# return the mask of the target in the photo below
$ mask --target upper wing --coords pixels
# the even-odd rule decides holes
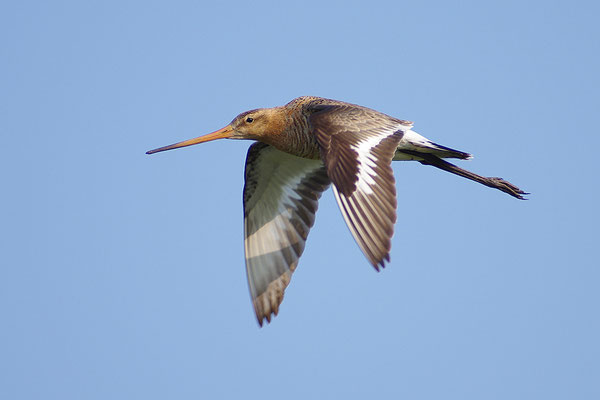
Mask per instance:
[[[319,199],[322,193],[330,184],[324,165],[320,160],[303,159],[280,151],[271,146],[261,143],[255,143],[249,149],[246,161],[244,195],[244,223],[246,266],[250,291],[258,321],[261,326],[265,318],[270,323],[272,313],[277,315],[279,305],[283,299],[284,291],[303,251],[307,235],[314,222]]]
[[[336,199],[352,235],[367,258],[376,269],[389,260],[389,254],[396,216],[396,193],[394,176],[390,165],[397,146],[405,131],[413,125],[409,121],[398,120],[373,110],[348,104],[349,105],[330,105],[318,106],[317,111],[310,116],[310,123],[321,148],[321,156],[333,185]]]

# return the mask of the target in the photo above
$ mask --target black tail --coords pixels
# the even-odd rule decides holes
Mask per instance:
[[[432,154],[424,153],[408,150],[400,150],[405,153],[422,158],[419,162],[424,165],[430,165],[449,172],[480,183],[486,186],[500,190],[514,197],[522,200],[526,200],[522,195],[530,194],[525,192],[509,182],[497,177],[484,177],[463,169],[440,158]]]
[[[466,160],[472,159],[473,157],[471,154],[464,152],[451,148],[432,142],[429,144],[436,147],[440,154],[436,154],[436,152],[430,152],[427,154],[432,154],[440,158],[456,158]]]

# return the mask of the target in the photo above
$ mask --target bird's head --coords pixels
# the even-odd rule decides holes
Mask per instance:
[[[230,124],[214,132],[199,137],[148,151],[146,154],[151,154],[164,151],[220,139],[246,139],[263,141],[269,143],[269,138],[279,136],[284,129],[285,123],[285,114],[281,108],[264,108],[247,111],[234,118]]]

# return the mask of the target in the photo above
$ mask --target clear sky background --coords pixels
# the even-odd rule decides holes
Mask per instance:
[[[0,399],[282,399],[333,398],[364,399],[600,399],[600,297],[598,133],[600,50],[599,6],[593,1],[483,1],[297,2],[13,1],[0,5],[0,130],[1,136]],[[370,267],[354,242],[329,191],[323,197],[315,225],[278,316],[272,324],[259,329],[249,299],[244,266],[241,199],[245,156],[250,141],[221,141],[147,157],[144,151],[219,129],[244,110],[281,105],[300,95],[315,95],[358,103],[415,123],[416,131],[439,143],[475,154],[474,160],[458,164],[483,175],[504,177],[532,194],[529,201],[519,201],[497,191],[417,163],[394,163],[399,207],[390,265],[379,274]]]

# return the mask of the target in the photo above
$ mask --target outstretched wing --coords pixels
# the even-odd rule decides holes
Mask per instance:
[[[284,292],[302,254],[309,231],[314,222],[319,199],[323,191],[327,189],[330,183],[323,163],[319,160],[304,159],[283,152],[263,143],[255,143],[249,149],[246,161],[244,195],[244,224],[246,265],[249,287],[258,322],[262,326],[264,318],[270,323],[272,313],[277,315],[279,306],[283,299]]]
[[[333,185],[336,198],[345,220],[355,240],[371,264],[377,269],[385,266],[385,261],[389,261],[389,254],[396,216],[396,193],[394,176],[390,165],[397,146],[405,131],[411,128],[412,123],[396,119],[370,109],[349,104],[317,106],[309,121],[321,148],[321,156]]]

